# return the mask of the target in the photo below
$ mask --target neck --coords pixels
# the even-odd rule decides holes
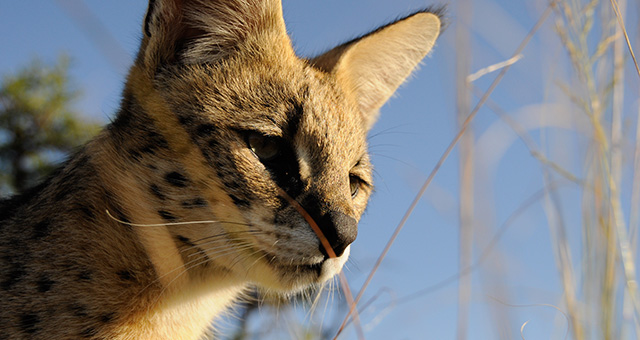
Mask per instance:
[[[115,295],[123,298],[122,305],[136,312],[122,319],[122,323],[113,329],[112,339],[192,339],[197,338],[210,327],[212,320],[219,315],[241,294],[245,284],[206,256],[202,250],[190,243],[191,235],[197,235],[198,227],[213,230],[218,226],[209,223],[186,225],[175,224],[190,221],[210,221],[215,219],[217,208],[195,186],[195,181],[182,164],[160,131],[156,130],[152,121],[132,99],[125,99],[122,111],[114,123],[100,136],[86,147],[86,154],[92,155],[91,162],[95,171],[96,181],[109,188],[108,201],[96,205],[106,208],[97,214],[103,218],[102,223],[114,227],[108,230],[114,233],[133,233],[134,237],[122,234],[102,236],[116,241],[110,247],[125,247],[121,253],[127,254],[125,259],[109,258],[111,262],[120,261],[111,266],[129,268],[120,275],[126,279],[134,273],[136,278],[140,278],[138,284],[127,286],[128,294],[120,293]],[[128,258],[132,251],[128,248],[135,249],[137,255]],[[127,245],[114,244],[126,239]],[[150,273],[142,279],[139,272]]]

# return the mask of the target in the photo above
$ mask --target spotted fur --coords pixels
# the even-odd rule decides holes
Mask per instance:
[[[280,0],[247,1],[151,0],[143,26],[143,36],[139,54],[128,76],[121,107],[114,121],[42,184],[0,204],[0,339],[201,339],[212,323],[250,285],[286,294],[326,281],[341,270],[373,186],[365,136],[377,116],[377,111],[431,49],[440,31],[440,17],[428,10],[418,12],[312,59],[297,58],[284,28]],[[326,249],[299,210],[292,206],[280,190],[297,201],[319,226],[332,248]],[[261,145],[269,145],[268,152],[260,152]]]

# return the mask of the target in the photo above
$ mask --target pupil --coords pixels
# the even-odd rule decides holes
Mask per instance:
[[[277,144],[272,138],[262,136],[254,133],[249,136],[248,141],[251,149],[261,160],[266,161],[271,159],[275,157],[279,152]]]

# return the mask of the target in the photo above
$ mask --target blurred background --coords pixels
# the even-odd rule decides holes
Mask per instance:
[[[640,335],[640,302],[635,264],[640,210],[639,76],[610,0],[526,0],[454,0],[447,4],[447,27],[430,56],[382,110],[381,118],[369,136],[378,186],[365,215],[345,273],[352,291],[357,294],[404,214],[445,151],[463,126],[467,129],[435,175],[358,303],[359,323],[349,323],[339,338],[347,339],[370,339],[637,339]],[[59,0],[55,1],[1,1],[0,9],[0,194],[5,196],[28,187],[64,159],[66,153],[98,131],[114,117],[127,71],[138,48],[147,1],[116,0],[106,1]],[[411,12],[435,3],[415,0],[284,1],[284,17],[298,53],[309,57]],[[336,282],[323,294],[273,307],[271,303],[239,309],[222,323],[217,332],[226,339],[332,339],[349,310]],[[639,50],[638,2],[617,1],[632,46]],[[505,73],[489,97],[473,110],[501,72]],[[462,122],[474,111],[469,126]]]

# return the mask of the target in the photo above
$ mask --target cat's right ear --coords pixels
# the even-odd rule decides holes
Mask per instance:
[[[143,39],[137,62],[152,70],[164,64],[214,62],[239,51],[239,46],[248,41],[269,44],[281,44],[286,47],[289,42],[282,16],[281,0],[262,0],[258,1],[236,0],[150,0],[143,26]]]
[[[184,16],[188,0],[150,0],[143,25],[143,41],[136,61],[143,64],[149,68],[155,69],[159,64],[168,63],[172,63],[177,60],[182,49],[192,40],[204,34],[203,30],[197,28],[187,24]]]

